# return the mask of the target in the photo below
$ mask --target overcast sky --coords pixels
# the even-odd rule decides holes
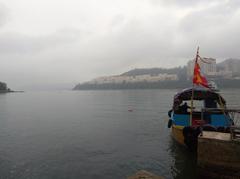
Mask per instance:
[[[0,5],[0,81],[5,81],[12,89],[44,89],[43,86],[63,86],[71,88],[76,84],[100,76],[119,74],[133,68],[156,67],[171,67],[183,65],[195,55],[197,46],[200,46],[200,55],[215,58],[219,61],[231,57],[240,58],[240,0],[203,0],[199,1],[193,0],[20,0],[1,0]]]

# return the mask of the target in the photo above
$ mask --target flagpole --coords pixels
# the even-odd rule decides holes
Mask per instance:
[[[192,91],[191,100],[191,104],[190,119],[190,127],[192,125],[193,111],[193,105],[194,91],[194,84],[192,79]],[[194,65],[194,67],[197,62],[199,55],[199,46],[197,49],[197,52]],[[193,70],[193,78],[194,76],[194,68]]]

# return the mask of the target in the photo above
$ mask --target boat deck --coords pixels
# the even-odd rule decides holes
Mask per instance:
[[[231,134],[229,133],[214,132],[212,131],[203,131],[202,135],[200,136],[199,137],[199,138],[208,139],[213,139],[225,141],[230,141],[231,139]]]

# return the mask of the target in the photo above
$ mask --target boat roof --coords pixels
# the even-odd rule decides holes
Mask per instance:
[[[174,105],[177,105],[182,103],[182,101],[184,101],[191,100],[192,94],[192,89],[194,94],[193,96],[193,100],[204,100],[208,99],[215,100],[220,104],[222,103],[224,106],[226,103],[226,102],[223,97],[219,94],[209,89],[203,88],[198,88],[194,87],[196,88],[189,88],[185,89],[178,93],[174,96]]]

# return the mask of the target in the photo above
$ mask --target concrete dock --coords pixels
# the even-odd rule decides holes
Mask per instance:
[[[220,176],[223,178],[236,178],[234,177],[240,178],[240,140],[233,140],[231,134],[232,133],[213,132],[207,131],[203,131],[203,135],[198,138],[198,146],[197,157],[198,167],[200,168],[201,172],[206,172],[208,176],[216,177]]]

